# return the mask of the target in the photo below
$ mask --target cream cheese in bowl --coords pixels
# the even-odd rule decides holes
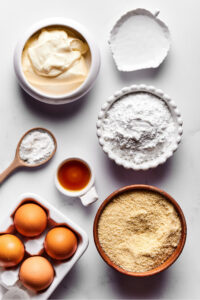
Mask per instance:
[[[41,30],[28,40],[24,48],[22,55],[22,66],[24,74],[30,84],[42,92],[54,95],[60,95],[71,92],[79,87],[86,79],[90,68],[90,59],[91,57],[89,48],[87,43],[78,38],[76,38],[74,34],[66,30],[66,28],[50,27]]]
[[[144,170],[150,168],[155,167],[159,164],[164,163],[173,153],[176,150],[181,139],[182,131],[182,120],[175,104],[168,96],[163,94],[162,92],[151,87],[141,86],[134,86],[125,88],[118,92],[104,104],[98,118],[97,127],[97,132],[100,144],[111,159],[115,160],[116,163],[125,167],[137,170],[142,169]]]
[[[15,71],[20,84],[27,93],[38,100],[51,104],[62,104],[71,102],[85,95],[92,87],[98,74],[100,65],[100,56],[98,47],[85,28],[81,25],[71,20],[60,18],[55,18],[42,21],[32,26],[19,41],[15,49],[14,60]]]

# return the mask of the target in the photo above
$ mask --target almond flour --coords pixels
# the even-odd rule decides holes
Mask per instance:
[[[100,217],[98,227],[98,235],[101,246],[111,261],[120,267],[128,271],[135,272],[143,272],[151,270],[159,266],[169,258],[176,248],[179,242],[181,235],[181,221],[173,205],[160,194],[152,191],[138,190],[136,191],[126,192],[114,198],[104,209]]]

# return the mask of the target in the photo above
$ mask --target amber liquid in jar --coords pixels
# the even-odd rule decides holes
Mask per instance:
[[[83,162],[79,160],[74,159],[72,160],[67,161],[63,164],[62,164],[58,171],[58,179],[63,188],[73,191],[79,191],[85,188],[88,184],[90,180],[91,176],[91,172],[88,166]]]

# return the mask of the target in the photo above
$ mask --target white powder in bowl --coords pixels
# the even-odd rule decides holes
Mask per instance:
[[[55,144],[53,139],[52,137],[47,131],[43,130],[40,130],[36,129],[38,130],[33,130],[28,133],[23,139],[20,146],[19,153],[21,159],[25,162],[31,165],[37,164],[42,162],[49,158],[55,148]]]
[[[131,161],[135,164],[138,165],[151,161],[161,156],[171,150],[177,137],[177,127],[170,110],[166,103],[160,98],[152,94],[145,92],[135,92],[137,93],[128,94],[113,103],[106,113],[104,118],[102,121],[101,130],[104,141],[104,146],[114,154],[116,158],[120,158],[122,162]]]

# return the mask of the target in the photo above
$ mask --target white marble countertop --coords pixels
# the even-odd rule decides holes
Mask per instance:
[[[200,273],[199,252],[200,240],[199,234],[200,222],[200,191],[199,187],[200,153],[200,97],[200,21],[199,17],[200,5],[200,0],[134,0],[103,0],[99,1],[89,0],[59,0],[55,1],[51,0],[0,0],[0,35],[1,39],[0,56],[0,85],[1,89],[0,106],[0,120],[1,124],[0,137],[1,141],[0,152],[0,173],[13,159],[18,140],[25,131],[33,127],[42,126],[52,130],[58,140],[58,149],[55,158],[45,167],[33,171],[23,170],[10,177],[0,188],[0,218],[5,217],[8,207],[16,202],[16,196],[24,192],[33,192],[42,196],[85,229],[91,241],[88,250],[51,296],[55,299],[163,299],[199,299],[199,281]],[[185,248],[179,259],[171,268],[159,275],[144,279],[134,279],[122,275],[109,268],[102,260],[96,250],[93,240],[92,228],[95,214],[101,202],[114,190],[126,184],[143,183],[155,185],[165,190],[177,200],[185,214],[188,227],[188,235]],[[29,26],[41,18],[60,16],[72,18],[84,24],[92,32],[100,46],[102,59],[101,70],[97,81],[92,91],[81,100],[77,102],[64,107],[52,107],[35,102],[18,87],[13,68],[13,50],[18,36]],[[123,87],[135,83],[151,84],[169,94],[178,105],[184,119],[184,134],[182,143],[175,155],[161,167],[145,172],[127,171],[108,159],[98,144],[95,125],[98,112],[105,100],[117,90]],[[107,43],[108,32],[116,17],[127,10],[136,7],[142,7],[161,10],[160,16],[170,27],[172,38],[172,44],[170,53],[167,59],[159,69],[122,74],[117,71],[114,65]],[[88,208],[84,208],[77,199],[67,199],[56,190],[53,179],[55,170],[59,161],[68,156],[80,155],[89,159],[94,167],[96,175],[96,183],[100,200]]]

